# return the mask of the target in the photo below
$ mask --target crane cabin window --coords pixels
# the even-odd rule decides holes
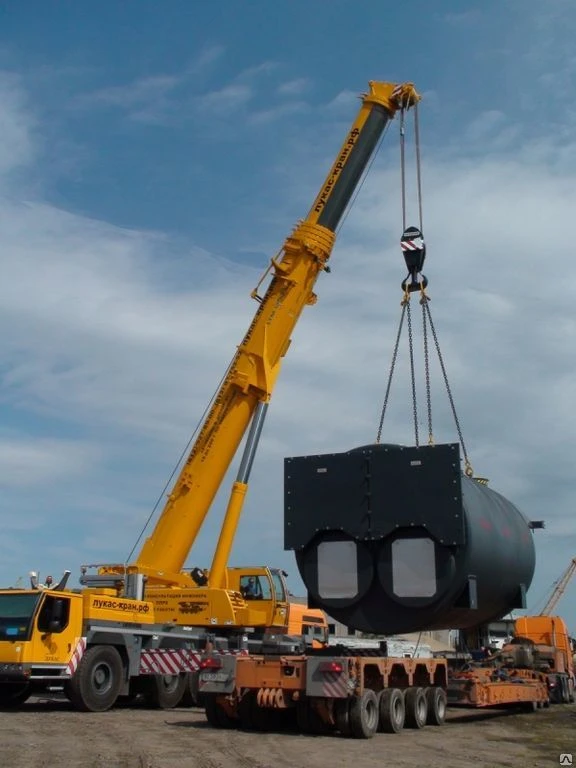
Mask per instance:
[[[259,575],[246,575],[241,577],[240,582],[240,591],[243,597],[247,600],[272,600],[272,590],[271,585],[268,579]]]
[[[272,576],[273,584],[274,588],[275,598],[278,602],[286,602],[287,597],[282,579],[278,572],[272,572]]]
[[[412,598],[418,598],[433,597],[437,590],[437,580],[434,541],[426,537],[416,538],[397,539],[392,544],[392,568],[393,592],[397,597]]]
[[[356,597],[359,591],[358,582],[358,564],[356,543],[352,541],[330,541],[319,543],[317,551],[318,589],[319,597],[326,599],[343,599]]]
[[[42,594],[37,592],[27,593],[5,593],[0,594],[0,640],[22,640],[29,639],[32,621]]]

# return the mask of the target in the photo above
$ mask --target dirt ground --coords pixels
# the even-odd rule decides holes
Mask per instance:
[[[16,713],[0,712],[0,765],[12,768],[204,768],[352,768],[374,768],[378,766],[394,768],[461,768],[469,765],[475,768],[542,768],[560,765],[561,753],[573,753],[573,763],[563,763],[576,766],[576,705],[563,705],[530,713],[501,711],[479,712],[452,711],[444,727],[427,727],[420,731],[406,730],[397,735],[378,734],[372,740],[358,741],[332,736],[305,736],[292,733],[259,733],[213,730],[207,725],[202,711],[195,709],[152,711],[141,708],[123,708],[100,714],[76,713],[64,702],[38,703],[33,700]]]

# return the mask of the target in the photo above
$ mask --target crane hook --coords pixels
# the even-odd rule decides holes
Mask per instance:
[[[408,274],[401,286],[405,293],[412,292],[417,290],[424,291],[428,284],[426,276],[421,273],[425,259],[426,249],[422,233],[418,228],[410,226],[406,228],[403,233],[400,242],[405,262],[408,270]]]

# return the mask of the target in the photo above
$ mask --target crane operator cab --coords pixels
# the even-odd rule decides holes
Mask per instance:
[[[238,607],[237,617],[239,624],[259,628],[270,628],[284,631],[288,625],[288,590],[286,582],[286,573],[280,569],[269,568],[265,566],[244,566],[240,567],[226,567],[226,590],[230,593],[236,593],[238,598],[243,598],[244,608]],[[209,572],[203,572],[209,579]]]

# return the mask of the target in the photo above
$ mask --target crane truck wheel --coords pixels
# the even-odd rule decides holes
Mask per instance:
[[[375,692],[371,689],[367,689],[360,695],[352,698],[350,704],[350,716],[349,714],[351,735],[355,738],[360,738],[367,739],[373,737],[377,731],[379,723],[379,705],[378,698]]]
[[[336,699],[334,706],[334,716],[336,727],[343,737],[351,737],[350,722],[350,700],[346,698],[344,699]]]
[[[323,719],[313,704],[312,699],[305,697],[298,701],[296,708],[296,712],[297,726],[299,731],[305,734],[316,735],[321,735],[326,734],[330,731],[330,727]]]
[[[74,675],[68,682],[65,690],[70,701],[76,708],[83,711],[100,712],[106,711],[113,707],[117,700],[123,680],[123,662],[115,646],[91,646],[83,656]]]
[[[205,697],[205,712],[208,723],[214,728],[227,728],[227,729],[235,727],[237,723],[224,709],[218,702],[215,694],[207,694]]]
[[[0,709],[17,709],[28,699],[31,694],[31,687],[29,683],[26,683],[22,685],[17,685],[9,684],[0,686]]]
[[[190,707],[204,707],[204,695],[199,693],[198,685],[199,681],[197,672],[192,672],[187,674],[187,680],[186,685],[182,699],[179,706]]]
[[[441,688],[436,686],[426,689],[426,696],[428,705],[427,722],[430,725],[440,726],[445,722],[447,707],[447,699],[446,692]]]
[[[390,688],[382,690],[379,696],[379,731],[389,733],[398,733],[403,729],[405,721],[405,703],[403,694],[400,689]]]
[[[185,692],[187,685],[187,676],[183,674],[179,675],[160,675],[152,677],[147,683],[144,694],[145,702],[149,707],[159,709],[171,709],[179,705]]]
[[[405,696],[406,716],[406,726],[410,728],[422,729],[426,724],[428,713],[428,702],[425,690],[419,687],[411,687],[406,690]]]

